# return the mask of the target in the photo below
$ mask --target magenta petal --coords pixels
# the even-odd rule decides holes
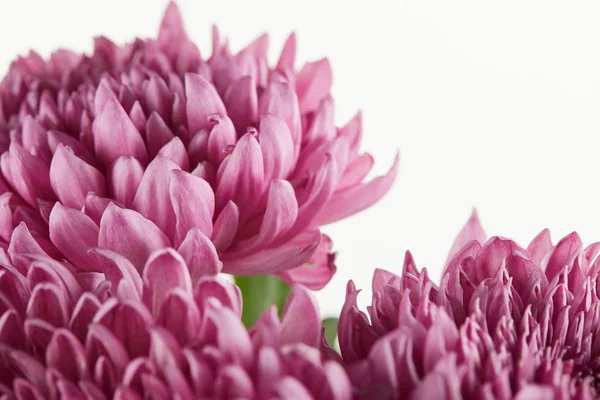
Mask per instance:
[[[25,334],[23,330],[21,319],[15,310],[7,310],[0,318],[0,343],[2,343],[16,349],[24,349],[26,345]]]
[[[81,380],[86,378],[88,373],[84,348],[76,337],[69,331],[65,329],[57,329],[49,344],[46,354],[46,363],[48,367],[54,368],[63,374],[67,378],[76,381]]]
[[[51,211],[49,224],[50,226],[50,238],[52,242],[73,264],[86,271],[92,271],[97,270],[96,257],[88,253],[88,250],[98,245],[98,240],[99,228],[93,220],[80,211],[65,207],[58,202]]]
[[[217,251],[221,252],[227,249],[232,243],[237,233],[239,225],[239,209],[233,201],[228,201],[225,206],[219,214],[214,224],[212,239],[213,242]]]
[[[194,133],[209,127],[209,116],[216,114],[222,116],[227,115],[225,107],[214,86],[199,75],[189,73],[185,75],[185,87],[187,100],[186,105],[187,120],[190,132]]]
[[[239,318],[242,313],[242,295],[239,287],[224,279],[218,276],[216,277],[204,277],[199,280],[194,288],[194,298],[201,312],[207,309],[208,303],[214,299],[218,300],[220,304],[227,308],[232,310]]]
[[[212,221],[214,212],[214,194],[210,185],[204,180],[184,171],[176,170],[172,170],[169,188],[170,197],[176,220],[174,245],[179,246],[191,228],[198,228],[205,235],[211,237],[213,230],[213,225]]]
[[[275,385],[278,397],[282,399],[297,400],[311,400],[314,398],[304,385],[297,379],[291,376],[287,376],[282,379]]]
[[[331,280],[336,271],[335,260],[335,254],[331,254],[332,242],[328,235],[323,235],[322,240],[318,248],[307,263],[300,266],[279,272],[278,275],[287,282],[291,284],[296,283],[304,285],[312,290],[320,290]]]
[[[189,170],[190,168],[189,158],[185,147],[183,143],[179,137],[175,137],[168,143],[163,146],[158,152],[157,157],[161,157],[171,161],[177,165],[184,170]]]
[[[393,166],[387,174],[376,178],[369,182],[365,183],[335,194],[327,204],[327,205],[319,214],[313,222],[313,226],[320,226],[334,222],[352,215],[370,206],[382,198],[390,189],[397,175],[399,158],[396,156]]]
[[[114,164],[110,172],[110,184],[112,195],[117,201],[129,207],[132,203],[135,195],[141,182],[144,172],[143,167],[137,159],[133,157],[119,157]]]
[[[48,143],[52,153],[55,153],[58,148],[61,144],[66,147],[70,148],[76,156],[88,163],[92,163],[94,159],[90,154],[88,150],[78,140],[71,136],[61,132],[57,131],[48,131]]]
[[[261,95],[259,99],[259,105],[260,115],[268,114],[276,117],[286,122],[292,137],[292,142],[294,146],[294,162],[299,154],[302,138],[301,116],[296,93],[287,83],[281,82],[271,82]]]
[[[191,228],[188,232],[185,238],[179,247],[178,250],[188,267],[192,282],[196,282],[200,277],[210,275],[216,275],[222,270],[222,264],[219,259],[217,252],[214,245],[206,235],[198,228]]]
[[[547,229],[545,229],[537,235],[532,241],[527,248],[527,251],[530,257],[531,261],[538,265],[541,265],[542,261],[546,255],[553,247],[552,241],[550,235],[550,231]]]
[[[121,375],[129,361],[129,356],[123,345],[111,330],[101,324],[93,323],[89,327],[89,333],[87,337],[85,345],[88,355],[88,359],[94,360],[100,357],[104,356],[108,358],[118,374]]]
[[[258,137],[264,160],[265,176],[265,180],[287,178],[294,168],[294,145],[290,130],[284,121],[274,116],[268,115],[261,117]]]
[[[13,195],[12,193],[8,192],[0,195],[0,238],[6,242],[9,242],[13,230],[12,213],[10,206],[10,201]]]
[[[175,337],[180,345],[184,346],[197,337],[201,322],[200,319],[200,313],[196,304],[190,294],[179,288],[176,288],[171,290],[163,300],[162,304],[158,313],[157,323],[161,326],[166,327]]]
[[[239,205],[244,203],[244,207],[240,210],[242,215],[256,212],[255,207],[261,199],[265,188],[263,158],[260,147],[254,136],[249,133],[243,136],[237,143],[232,153],[227,160],[227,162],[221,165],[216,193],[216,199],[217,209],[222,209],[230,199]]]
[[[107,198],[102,198],[90,193],[86,198],[86,202],[84,206],[82,211],[89,217],[99,226],[102,215],[108,206],[108,205],[113,204],[121,208],[125,208],[125,206],[118,201]]]
[[[0,166],[4,177],[24,200],[33,207],[37,207],[37,199],[48,200],[56,199],[49,178],[49,168],[41,159],[30,154],[14,141],[11,142],[9,152],[4,152],[0,159]]]
[[[330,91],[332,84],[332,70],[328,59],[323,59],[318,61],[305,64],[296,77],[296,89],[298,94],[300,109],[303,113],[307,113],[316,110],[321,101]]]
[[[43,283],[38,285],[33,289],[26,313],[28,318],[38,318],[50,324],[55,327],[61,327],[66,325],[68,312],[69,312],[68,301],[64,293],[55,285],[47,283]]]
[[[115,288],[118,286],[120,282],[127,281],[135,292],[134,298],[141,298],[143,287],[142,279],[132,263],[127,259],[119,254],[103,249],[96,248],[89,251],[98,255],[104,259],[103,268],[103,272],[107,280],[111,282]]]
[[[282,180],[273,180],[270,187],[267,204],[259,232],[255,238],[248,240],[248,249],[264,248],[268,247],[278,238],[284,235],[294,224],[298,215],[298,206],[293,187],[288,181]]]
[[[301,242],[296,243],[292,241],[288,244],[275,248],[268,249],[254,253],[248,256],[230,260],[223,260],[223,272],[241,275],[250,275],[255,274],[260,271],[262,273],[274,273],[298,266],[306,262],[308,262],[317,249],[321,241],[321,233],[317,231],[309,233],[305,239],[303,238]]]
[[[321,321],[317,302],[305,287],[298,285],[294,285],[290,294],[286,302],[282,317],[282,339],[283,343],[302,343],[316,347],[320,341],[321,327]],[[301,314],[302,318],[298,318]]]
[[[211,116],[209,120],[215,124],[210,132],[206,146],[207,155],[208,159],[213,165],[218,166],[224,159],[227,155],[227,149],[231,146],[235,145],[237,138],[236,132],[233,124],[229,117]]]
[[[10,257],[13,264],[22,270],[26,270],[28,263],[23,257],[25,255],[42,255],[47,256],[47,254],[33,237],[30,232],[25,223],[21,222],[13,231],[7,252]]]
[[[176,164],[169,160],[160,157],[153,160],[147,168],[138,189],[133,201],[133,208],[145,217],[154,222],[170,238],[174,236],[175,222],[175,216],[169,195],[169,190],[171,171],[181,169]]]
[[[110,203],[101,219],[98,242],[98,246],[115,252],[124,256],[130,260],[139,272],[141,271],[151,253],[155,250],[166,247],[171,245],[170,241],[158,227],[138,213],[132,210],[122,209]]]
[[[18,400],[44,400],[44,397],[38,389],[32,384],[21,378],[16,378],[13,384],[14,390],[14,394]]]
[[[191,279],[185,261],[175,250],[166,248],[155,252],[151,255],[146,264],[143,271],[144,291],[144,299],[146,303],[156,315],[163,301],[170,291],[175,288],[182,288],[186,293],[191,293],[192,287]]]
[[[243,132],[249,126],[257,122],[258,118],[258,99],[255,80],[250,76],[244,76],[230,85],[225,94],[224,101],[229,112],[229,116],[233,122],[233,124],[238,132]]]
[[[465,225],[461,230],[455,240],[450,251],[445,265],[448,265],[455,255],[468,243],[474,240],[478,241],[481,246],[487,241],[487,236],[481,225],[476,209],[473,209],[470,217]]]
[[[87,335],[89,325],[92,321],[96,313],[100,307],[100,301],[95,296],[90,293],[84,293],[80,298],[74,308],[69,325],[70,330],[75,334],[80,341],[84,342]]]
[[[115,98],[111,98],[105,105],[101,114],[97,116],[93,123],[94,145],[96,153],[105,166],[110,166],[117,159],[122,156],[132,156],[136,158],[143,164],[147,164],[147,154],[144,142],[140,134],[133,124],[125,111]]]
[[[296,53],[297,42],[295,33],[291,33],[287,39],[282,50],[279,60],[277,64],[276,69],[280,71],[284,71],[288,69],[293,70],[294,68]]]
[[[77,209],[81,209],[85,203],[85,199],[88,193],[92,192],[101,197],[105,196],[105,180],[103,175],[98,170],[75,155],[73,151],[69,148],[59,145],[52,159],[50,170],[50,182],[59,200],[66,206]]]
[[[336,187],[336,191],[340,192],[359,184],[367,175],[371,170],[374,164],[374,159],[369,153],[365,153],[352,160],[347,166],[340,181]]]
[[[170,142],[174,137],[173,133],[161,117],[156,113],[152,113],[147,121],[146,130],[146,141],[150,157],[155,158],[160,149]]]

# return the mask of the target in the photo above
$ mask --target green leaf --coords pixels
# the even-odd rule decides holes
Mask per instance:
[[[325,336],[328,344],[333,348],[337,348],[336,342],[337,334],[338,322],[338,318],[331,317],[329,318],[325,318],[322,322],[323,326],[325,329]]]
[[[276,277],[268,275],[260,275],[258,276],[243,276],[235,277],[235,283],[240,287],[243,298],[243,306],[242,321],[248,329],[253,326],[267,308],[272,305],[276,305],[280,316],[282,312],[286,300],[290,293],[291,287],[282,280]]]

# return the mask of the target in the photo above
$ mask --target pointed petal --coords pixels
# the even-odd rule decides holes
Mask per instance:
[[[169,189],[170,198],[176,218],[175,237],[174,245],[177,246],[182,242],[190,229],[197,228],[205,235],[211,237],[213,230],[213,225],[212,221],[214,213],[214,194],[209,184],[204,180],[184,171],[172,170]]]
[[[247,127],[256,123],[258,119],[258,99],[255,80],[250,76],[244,76],[230,85],[225,94],[224,101],[235,129],[239,132],[244,132]]]
[[[66,378],[74,381],[78,381],[86,378],[88,374],[85,351],[78,339],[69,331],[65,329],[57,329],[54,334],[49,344],[46,354],[46,365],[51,368],[54,368],[63,374]]]
[[[158,113],[154,112],[149,117],[146,127],[146,140],[150,158],[155,158],[160,149],[168,143],[175,137],[173,133]]]
[[[20,271],[24,271],[27,269],[28,261],[23,258],[24,255],[28,255],[35,254],[47,256],[46,252],[42,248],[33,237],[30,232],[25,223],[21,222],[13,231],[7,252],[10,257],[12,262]]]
[[[94,121],[92,128],[94,136],[94,146],[97,157],[103,162],[105,166],[109,166],[121,156],[133,156],[143,164],[147,164],[147,154],[144,142],[138,130],[136,129],[131,120],[116,98],[109,99],[100,115],[98,115]]]
[[[316,348],[320,340],[321,328],[321,321],[317,302],[305,287],[298,285],[294,285],[290,294],[286,302],[282,317],[282,341],[287,344],[296,343],[303,343]],[[297,317],[302,315],[302,319]]]
[[[146,170],[133,201],[133,208],[142,215],[155,223],[169,238],[173,238],[175,227],[175,216],[169,195],[169,185],[171,175],[171,171],[181,169],[176,164],[169,160],[160,157],[153,160]]]
[[[171,246],[170,241],[158,227],[138,213],[132,210],[122,209],[110,203],[101,219],[98,242],[98,246],[113,251],[126,257],[131,261],[138,271],[141,271],[148,258],[153,251],[162,248]]]
[[[184,259],[188,267],[192,282],[196,282],[200,277],[210,275],[216,275],[222,270],[222,264],[219,259],[217,252],[213,244],[208,237],[203,234],[198,228],[191,228],[188,232],[185,238],[178,249],[178,251]]]
[[[238,230],[239,222],[239,211],[237,205],[232,201],[228,201],[227,203],[220,213],[215,222],[213,231],[212,240],[218,252],[223,252],[232,244]]]
[[[76,156],[72,150],[61,145],[60,144],[54,154],[50,168],[50,178],[51,184],[60,201],[66,206],[76,209],[82,209],[87,195],[90,191],[103,198],[105,194],[105,180],[103,175],[98,170]]]
[[[320,232],[314,230],[308,238],[300,243],[290,243],[276,248],[272,248],[257,252],[248,256],[231,260],[223,259],[223,272],[239,275],[248,275],[273,273],[296,267],[310,260],[320,244],[321,238]]]
[[[295,283],[304,285],[312,290],[320,290],[331,280],[337,269],[335,263],[335,254],[331,253],[332,241],[327,235],[323,235],[321,243],[309,261],[300,266],[283,271],[277,274],[289,284]]]
[[[177,136],[168,143],[163,146],[158,152],[157,157],[162,157],[166,159],[171,161],[177,165],[182,169],[186,171],[190,169],[189,158],[185,147],[182,141]]]
[[[143,271],[144,293],[144,300],[156,316],[159,309],[168,294],[172,289],[179,288],[183,289],[187,293],[191,293],[192,289],[192,282],[184,260],[175,250],[166,248],[155,252],[151,255],[146,264]]]
[[[280,71],[284,71],[287,69],[294,70],[297,43],[296,36],[294,32],[292,32],[287,39],[282,50],[279,60],[277,64],[276,69]]]
[[[58,202],[51,211],[49,224],[50,226],[50,238],[52,242],[61,252],[70,261],[78,267],[86,271],[93,271],[98,269],[97,258],[93,255],[89,254],[88,250],[98,245],[98,240],[99,228],[93,220],[80,211],[65,207]]]
[[[390,189],[396,178],[398,167],[398,156],[396,156],[393,166],[387,174],[376,178],[366,183],[364,183],[334,195],[323,210],[319,214],[313,222],[313,226],[322,226],[342,219],[357,213],[369,207],[381,199]]]
[[[139,161],[133,157],[119,157],[114,164],[110,172],[110,183],[112,195],[115,199],[126,206],[131,206],[135,195],[142,179],[144,172],[143,168]]]
[[[284,179],[289,176],[294,167],[294,145],[290,130],[283,120],[271,115],[266,115],[261,117],[258,137],[264,160],[265,174],[265,178],[268,182],[271,179]]]
[[[208,160],[216,166],[219,166],[227,155],[227,149],[231,146],[235,145],[237,137],[235,129],[233,124],[229,117],[212,116],[208,118],[214,125],[208,137],[207,148],[207,154]]]
[[[244,208],[241,210],[241,215],[251,215],[256,212],[255,207],[261,199],[265,188],[263,159],[261,150],[259,144],[252,134],[248,133],[243,136],[237,143],[232,153],[228,158],[228,162],[222,165],[223,170],[218,180],[218,184],[216,192],[216,199],[217,209],[222,209],[229,200],[233,201],[237,204],[244,204]]]
[[[268,87],[264,90],[259,99],[259,111],[261,116],[267,114],[277,117],[286,122],[292,136],[292,141],[294,145],[294,162],[295,162],[299,152],[302,140],[301,115],[296,93],[288,83],[282,82],[271,82]]]
[[[216,114],[222,116],[226,116],[226,109],[214,86],[202,77],[196,74],[189,73],[185,75],[185,86],[187,102],[186,107],[187,119],[190,132],[196,132],[209,127],[209,116]]]
[[[298,206],[293,187],[288,181],[282,180],[272,180],[270,188],[266,208],[259,232],[255,238],[248,240],[247,246],[247,250],[261,248],[265,248],[272,244],[276,239],[284,235],[295,223],[298,213]]]
[[[197,283],[194,289],[194,298],[202,314],[206,310],[211,299],[217,299],[222,306],[232,310],[236,316],[241,317],[242,311],[242,296],[241,291],[238,286],[229,281],[222,278],[222,277],[217,276],[215,277],[202,277]]]
[[[296,90],[298,94],[300,109],[303,114],[316,110],[319,104],[324,97],[329,94],[332,84],[332,70],[328,59],[325,58],[318,61],[305,64],[296,76]]]
[[[454,256],[468,243],[474,240],[478,241],[481,246],[487,241],[487,236],[480,222],[476,209],[473,209],[470,217],[467,222],[461,230],[455,240],[450,251],[445,265],[448,265]]]

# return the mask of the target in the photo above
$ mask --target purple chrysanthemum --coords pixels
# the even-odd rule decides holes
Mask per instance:
[[[21,400],[62,399],[124,400],[211,399],[350,399],[352,394],[348,378],[339,362],[327,360],[322,351],[321,325],[317,306],[308,291],[299,285],[294,287],[280,321],[274,308],[269,310],[249,333],[240,320],[242,303],[239,289],[231,283],[214,277],[203,277],[194,286],[184,260],[172,249],[157,250],[148,258],[142,278],[127,259],[109,251],[98,250],[105,261],[104,274],[81,272],[66,264],[22,248],[0,266],[0,398]]]
[[[553,246],[547,229],[539,234],[526,249],[507,239],[496,237],[487,240],[475,213],[457,239],[448,261],[439,288],[428,278],[426,270],[418,271],[410,254],[406,256],[402,277],[378,269],[373,280],[373,301],[368,310],[370,319],[356,307],[357,290],[352,282],[348,283],[347,298],[339,323],[339,344],[358,398],[438,400],[443,399],[491,399],[545,400],[590,399],[598,397],[600,362],[600,302],[598,295],[600,260],[600,242],[585,247],[575,232]]]
[[[332,71],[326,58],[295,70],[295,36],[290,36],[275,68],[267,65],[268,36],[262,36],[237,54],[232,54],[214,30],[213,56],[204,61],[183,29],[179,12],[173,3],[168,6],[157,40],[138,40],[120,48],[105,38],[97,38],[91,57],[58,50],[46,61],[33,53],[14,62],[0,86],[0,166],[4,182],[0,204],[0,245],[9,252],[23,240],[14,228],[24,221],[34,241],[26,244],[86,271],[97,271],[100,260],[90,249],[100,247],[125,256],[140,272],[152,251],[165,247],[177,248],[190,268],[193,279],[220,271],[240,275],[278,273],[289,282],[301,282],[315,289],[324,286],[334,273],[330,239],[320,234],[318,227],[348,216],[371,205],[387,192],[396,174],[396,162],[388,175],[361,184],[374,163],[371,155],[358,153],[362,133],[360,114],[342,129],[333,125],[334,106],[330,93]]]

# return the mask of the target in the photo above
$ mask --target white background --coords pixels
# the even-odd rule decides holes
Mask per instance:
[[[347,280],[352,278],[366,291],[360,298],[363,305],[370,301],[370,280],[374,267],[400,272],[404,251],[410,248],[420,267],[426,267],[438,279],[451,242],[475,205],[488,233],[512,237],[524,244],[543,228],[548,226],[556,239],[576,229],[587,243],[600,239],[599,139],[600,127],[600,2],[499,1],[312,1],[216,0],[212,1],[179,1],[189,33],[206,56],[210,56],[210,25],[216,22],[237,50],[265,30],[271,34],[274,61],[289,31],[296,30],[299,41],[299,58],[302,62],[328,56],[334,67],[334,90],[339,124],[348,120],[358,108],[364,110],[365,131],[364,148],[377,157],[376,172],[386,172],[396,150],[401,149],[400,177],[392,191],[378,206],[324,230],[333,237],[338,254],[338,273],[330,285],[318,295],[324,314],[337,313],[342,304]],[[118,42],[155,35],[166,1],[55,0],[51,1],[0,0],[0,69],[5,70],[11,59],[33,47],[45,56],[56,46],[91,51],[91,37],[102,33]]]

